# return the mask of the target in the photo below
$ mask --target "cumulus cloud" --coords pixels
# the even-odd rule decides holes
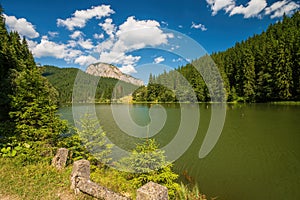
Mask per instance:
[[[111,37],[113,37],[116,29],[114,24],[112,24],[113,20],[111,18],[107,18],[104,23],[99,23],[99,26],[103,27],[102,28],[106,33],[108,35]]]
[[[112,51],[108,52],[105,52],[101,53],[100,58],[100,62],[117,64],[121,65],[121,66],[120,70],[124,73],[130,74],[132,73],[136,73],[136,71],[134,67],[136,66],[136,64],[141,58],[140,56],[126,55],[125,52],[117,52]]]
[[[103,33],[99,34],[96,33],[93,35],[94,39],[103,39],[104,38],[104,34]]]
[[[36,47],[38,43],[32,40],[28,39],[27,40],[28,48],[31,50],[35,48]]]
[[[63,59],[68,62],[82,54],[82,52],[81,51],[70,48],[68,44],[59,44],[49,40],[48,39],[47,37],[42,37],[41,42],[39,43],[33,42],[29,42],[29,46],[34,56],[38,58],[43,57],[52,57],[60,59]]]
[[[223,10],[225,10],[227,12],[231,10],[232,10],[233,7],[235,7],[235,1],[233,0],[206,0],[206,1],[211,8],[212,12],[212,15],[216,15],[218,11]]]
[[[48,31],[48,33],[52,38],[53,36],[53,38],[58,36],[60,34],[57,32]]]
[[[83,33],[80,31],[75,31],[69,36],[73,39],[79,38],[83,36]]]
[[[96,51],[100,53],[100,61],[103,62],[116,64],[121,66],[121,71],[128,74],[137,72],[134,68],[141,57],[140,56],[126,55],[131,51],[137,50],[148,46],[151,47],[158,46],[163,44],[167,44],[169,38],[175,37],[171,34],[164,33],[160,28],[159,22],[152,20],[137,20],[132,16],[127,18],[125,22],[111,31],[109,35],[113,35],[109,39],[97,45]],[[104,22],[107,24],[111,24],[111,20]],[[104,31],[108,30],[103,27]]]
[[[74,63],[82,66],[97,62],[103,62],[117,65],[123,73],[131,74],[138,72],[134,69],[142,57],[133,55],[130,52],[147,47],[156,47],[160,45],[167,44],[169,39],[174,37],[173,34],[166,33],[160,28],[160,23],[154,20],[138,20],[131,16],[126,19],[123,23],[118,26],[116,26],[111,18],[106,18],[103,22],[98,24],[103,29],[103,33],[94,33],[93,38],[91,39],[85,39],[85,35],[81,31],[77,30],[74,31],[69,35],[71,40],[66,43],[58,43],[50,40],[47,36],[43,36],[40,42],[30,41],[30,48],[36,58],[44,57],[52,57]],[[99,18],[105,14],[97,14],[93,11],[94,7],[92,9],[81,11],[76,11],[72,18],[69,18],[65,20],[58,20],[58,24],[72,30],[76,27],[84,27],[87,20],[88,20],[95,16]],[[164,58],[160,57],[156,59],[157,63],[163,62]],[[107,40],[101,41],[105,37],[104,33],[109,36]],[[108,11],[104,13],[113,13]],[[97,44],[94,43],[96,40]]]
[[[267,4],[266,0],[250,0],[247,4],[247,5],[245,8],[243,5],[237,6],[232,9],[230,13],[230,16],[237,14],[241,14],[244,15],[244,18],[257,17],[259,13],[260,13],[266,8]]]
[[[29,38],[35,38],[39,37],[39,34],[35,29],[34,25],[26,20],[25,18],[20,18],[18,19],[14,16],[8,16],[4,14],[4,16],[6,24],[7,25],[9,30],[13,31],[17,31],[20,35],[25,36]]]
[[[155,64],[158,64],[164,61],[165,61],[165,57],[164,59],[161,55],[160,57],[155,58],[154,61]]]
[[[72,31],[76,27],[81,28],[85,27],[87,21],[95,17],[98,19],[109,16],[115,13],[110,7],[110,5],[103,5],[99,6],[93,7],[91,9],[83,10],[78,10],[73,13],[73,16],[64,20],[62,19],[57,19],[57,26],[65,26],[68,30]]]
[[[91,39],[89,39],[85,40],[81,38],[78,42],[78,43],[82,48],[87,49],[89,50],[94,48],[93,41],[92,43]]]
[[[171,34],[166,34],[160,29],[160,25],[157,21],[153,20],[137,20],[131,15],[121,26],[120,24],[119,29],[116,34],[118,40],[115,45],[114,50],[127,51],[143,48],[147,46],[157,46],[163,44],[167,44],[168,38],[172,38],[174,36]]]
[[[87,66],[89,65],[97,62],[97,59],[94,57],[90,55],[86,56],[83,55],[79,56],[79,57],[75,59],[74,63],[77,64],[78,64],[82,66]]]
[[[265,0],[249,0],[246,5],[247,6],[241,5],[237,5],[236,0],[206,0],[212,11],[212,15],[216,15],[218,11],[223,10],[231,16],[238,14],[240,14],[244,16],[244,18],[257,17],[261,18],[262,16],[271,15],[270,17],[273,18],[278,17],[282,17],[284,13],[288,15],[292,14],[294,11],[300,7],[300,4],[295,2],[296,1],[289,0],[285,0],[274,2],[271,6],[267,7],[267,1]]]
[[[137,72],[134,66],[132,65],[126,65],[124,66],[123,66],[119,68],[122,73],[128,74],[137,73]]]
[[[272,4],[271,6],[266,8],[265,10],[265,14],[267,15],[271,15],[270,17],[272,18],[281,17],[285,14],[288,15],[293,14],[291,13],[300,7],[300,5],[292,1],[288,0],[282,0],[284,1],[279,1]]]
[[[120,70],[124,73],[128,74],[135,73],[136,73],[135,67],[137,62],[142,58],[139,56],[126,55],[124,52],[116,52],[110,51],[112,52],[103,52],[100,56],[100,61],[106,63],[122,64],[121,65]]]
[[[192,23],[191,28],[200,29],[203,31],[206,31],[208,29],[204,26],[206,25],[200,24],[202,23],[197,24],[193,22]]]

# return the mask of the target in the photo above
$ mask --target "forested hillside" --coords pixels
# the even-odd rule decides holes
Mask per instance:
[[[108,102],[112,99],[116,98],[120,98],[131,93],[137,86],[115,79],[111,78],[97,77],[86,73],[76,68],[60,68],[52,66],[43,66],[43,74],[57,90],[59,93],[59,103],[71,103],[72,101],[73,90],[74,86],[80,86],[80,91],[77,91],[77,95],[76,100],[80,102],[96,101],[97,102]],[[91,92],[92,85],[97,84],[96,95],[92,90]],[[77,75],[81,77],[76,80]],[[117,88],[114,90],[115,86]]]
[[[27,42],[25,38],[21,39],[17,32],[7,32],[5,22],[2,12],[2,8],[0,5],[0,92],[0,138],[4,138],[0,143],[2,154],[6,144],[9,151],[11,148],[12,141],[16,143],[25,141],[28,142],[39,142],[43,141],[44,143],[53,144],[62,132],[66,130],[66,123],[59,118],[56,114],[57,110],[57,92],[49,82],[41,74],[40,70],[37,66],[31,53],[28,48]]]
[[[253,36],[244,41],[237,43],[234,47],[230,48],[223,52],[214,53],[210,56],[215,62],[224,81],[227,101],[259,102],[278,101],[300,100],[300,12],[298,11],[291,17],[284,16],[283,19],[275,24],[269,26],[267,30],[258,35]],[[188,80],[196,95],[197,101],[211,101],[210,96],[207,88],[200,74],[193,65],[205,64],[209,59],[207,55],[185,66],[180,67],[174,71],[162,74],[156,77],[151,76],[149,82],[151,87],[146,88],[141,88],[134,93],[133,99],[139,101],[151,101],[154,99],[157,101],[163,101],[160,95],[153,96],[159,88],[153,87],[153,83],[163,84],[173,91],[173,95],[183,96],[182,101],[192,101],[191,92],[178,87],[181,79],[177,72],[181,74]]]

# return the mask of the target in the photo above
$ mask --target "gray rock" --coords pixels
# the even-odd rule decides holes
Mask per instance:
[[[116,67],[112,65],[104,63],[96,63],[88,66],[88,67],[85,72],[91,75],[102,77],[114,78],[125,82],[130,83],[135,85],[140,86],[144,85],[143,81],[135,78],[129,75],[123,73]]]
[[[152,182],[150,182],[141,187],[137,190],[137,195],[136,200],[168,200],[168,190],[166,187],[159,184]]]
[[[52,160],[52,165],[56,167],[57,169],[61,169],[65,167],[66,166],[66,162],[68,158],[68,149],[64,148],[59,148],[55,156]]]
[[[85,193],[97,198],[107,200],[129,200],[129,198],[122,196],[108,189],[93,182],[89,180],[80,178],[78,183],[77,186],[81,192]]]
[[[86,160],[82,159],[84,160],[79,160],[74,162],[73,165],[73,167],[71,175],[71,189],[74,189],[76,194],[77,193],[79,192],[77,185],[80,179],[85,179],[89,180],[90,178],[90,162],[87,160]]]

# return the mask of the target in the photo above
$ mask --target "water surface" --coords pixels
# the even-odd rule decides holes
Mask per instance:
[[[198,154],[208,127],[210,122],[211,110],[211,104],[199,104],[200,112],[200,119],[197,134],[189,148],[175,163],[175,170],[181,175],[181,180],[187,182],[186,177],[190,176],[194,182],[198,183],[201,191],[211,197],[217,197],[221,200],[238,200],[269,199],[276,200],[287,199],[291,200],[300,198],[300,105],[248,104],[227,104],[226,120],[222,133],[216,145],[210,153],[204,159],[199,159]],[[134,132],[129,135],[123,132],[118,126],[113,117],[110,105],[103,104],[94,106],[102,126],[110,140],[120,147],[125,149],[129,149],[140,140],[135,137],[140,137],[145,136],[145,133]],[[154,136],[162,147],[171,142],[177,132],[180,123],[181,109],[195,109],[194,105],[185,104],[180,106],[179,104],[161,104],[165,109],[167,116],[166,121],[162,129]],[[137,104],[135,105],[130,105],[130,115],[133,121],[141,126],[145,126],[150,122],[149,111],[150,104]],[[59,109],[65,119],[72,119],[72,107],[66,107]],[[85,105],[80,105],[81,109],[85,109]],[[129,106],[120,104],[120,107]],[[186,134],[189,134],[189,130],[186,130]]]

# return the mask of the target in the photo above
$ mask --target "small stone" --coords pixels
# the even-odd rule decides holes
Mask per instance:
[[[136,200],[168,200],[168,190],[166,187],[159,184],[152,182],[150,182],[141,187],[137,190],[137,195]]]
[[[56,167],[57,169],[61,169],[65,167],[66,166],[66,162],[68,158],[68,149],[64,148],[59,148],[55,156],[52,160],[52,165]]]
[[[71,189],[74,189],[76,193],[77,186],[78,180],[79,182],[79,178],[81,178],[89,180],[90,178],[90,162],[87,160],[82,159],[82,160],[75,161],[73,164],[73,167],[71,175]]]

